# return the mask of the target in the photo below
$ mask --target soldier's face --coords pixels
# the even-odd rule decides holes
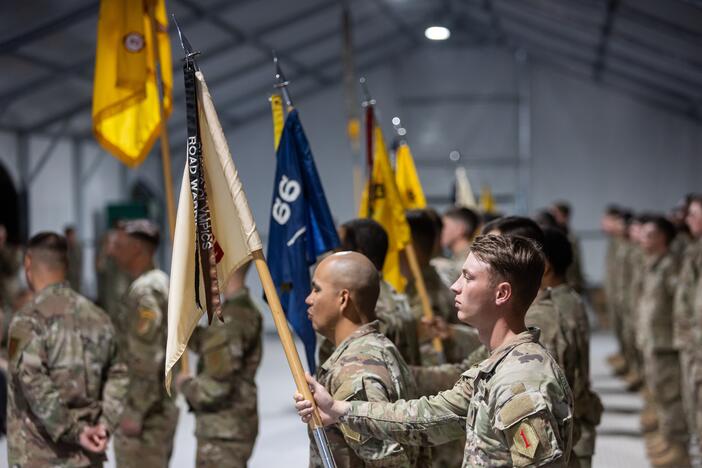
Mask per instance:
[[[443,223],[443,227],[441,232],[440,241],[442,248],[450,248],[452,244],[464,234],[465,229],[463,224],[450,217],[444,216],[442,219]]]
[[[321,262],[315,271],[312,281],[311,290],[305,301],[308,307],[308,317],[312,323],[314,330],[328,338],[333,337],[337,322],[341,316],[340,293],[331,280],[328,268],[325,262]]]
[[[645,223],[641,228],[640,234],[641,240],[641,246],[645,253],[650,254],[656,254],[665,249],[665,237],[656,227],[655,223]]]
[[[127,269],[137,252],[137,247],[136,242],[129,235],[122,231],[120,231],[115,235],[114,246],[114,252],[113,252],[115,261],[120,269],[125,270]]]
[[[489,265],[478,260],[471,252],[464,263],[461,276],[451,285],[451,290],[456,294],[455,305],[457,316],[460,321],[476,327],[484,323],[489,317],[494,308],[495,290],[494,282],[491,277]]]
[[[696,238],[702,236],[702,204],[695,202],[690,204],[686,220],[688,226],[692,235]]]

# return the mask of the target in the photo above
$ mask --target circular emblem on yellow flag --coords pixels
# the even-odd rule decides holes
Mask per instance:
[[[124,36],[124,45],[127,51],[134,53],[140,52],[144,48],[145,42],[144,36],[137,32],[130,32]]]

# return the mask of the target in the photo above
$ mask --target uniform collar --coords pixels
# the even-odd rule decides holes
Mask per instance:
[[[349,346],[351,342],[366,335],[379,332],[379,320],[374,321],[361,326],[344,340],[334,351],[330,357],[321,366],[321,370],[328,371],[346,350]]]
[[[70,288],[70,283],[67,280],[51,284],[47,286],[36,294],[37,299],[42,298],[55,292],[62,289]]]
[[[490,356],[479,365],[480,372],[487,373],[491,373],[498,364],[516,347],[522,344],[536,342],[538,342],[540,335],[540,329],[533,327],[529,327],[527,330],[519,334],[508,342],[503,344],[491,352]]]

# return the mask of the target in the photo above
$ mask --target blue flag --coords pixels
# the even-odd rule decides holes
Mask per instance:
[[[308,317],[305,301],[311,290],[310,267],[322,253],[335,249],[340,243],[308,142],[296,109],[288,114],[277,151],[277,163],[272,203],[267,256],[271,273],[287,318],[293,329],[303,342],[310,372],[315,373],[316,336]]]

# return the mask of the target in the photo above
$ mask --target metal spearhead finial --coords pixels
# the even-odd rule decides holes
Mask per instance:
[[[181,29],[176,19],[175,14],[172,14],[172,18],[177,30],[182,47],[185,53],[184,61],[191,60],[195,63],[193,59],[198,55],[200,55],[200,51],[194,51],[193,48]]]
[[[364,108],[370,105],[375,105],[376,101],[372,98],[368,87],[366,78],[362,76],[359,80],[362,89],[364,102],[363,100],[362,104]]]
[[[275,88],[280,89],[282,93],[288,107],[294,107],[289,93],[287,88],[289,84],[289,82],[286,78],[280,66],[279,60],[274,50],[272,51],[274,66],[275,64],[275,78],[276,82],[274,85]]]

